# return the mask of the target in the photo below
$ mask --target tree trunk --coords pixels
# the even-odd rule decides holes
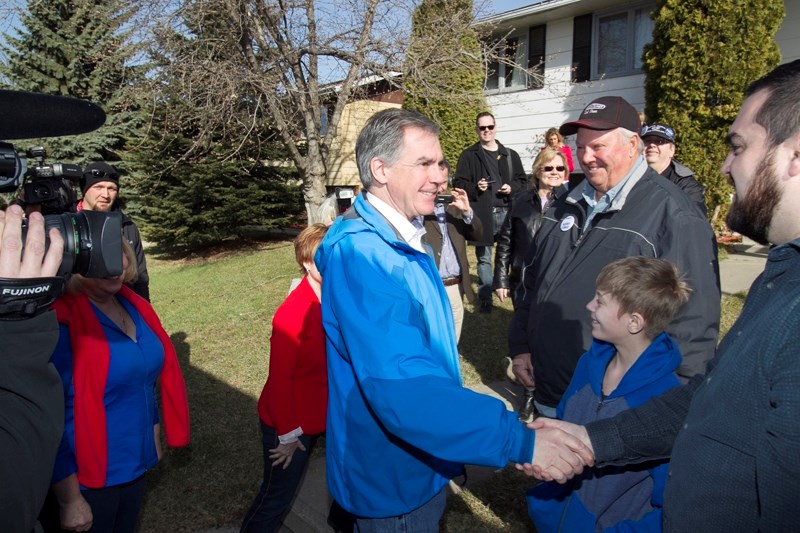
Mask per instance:
[[[309,224],[318,223],[330,223],[336,215],[332,215],[330,210],[322,207],[325,203],[327,207],[326,199],[325,174],[322,165],[313,165],[305,174],[303,186],[303,191],[308,219]]]

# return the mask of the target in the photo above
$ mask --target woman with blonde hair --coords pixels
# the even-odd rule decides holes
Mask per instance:
[[[570,147],[563,143],[564,138],[556,127],[550,127],[545,134],[545,139],[546,143],[541,150],[548,148],[553,148],[561,150],[564,153],[566,165],[569,173],[573,173],[574,167],[572,153]]]

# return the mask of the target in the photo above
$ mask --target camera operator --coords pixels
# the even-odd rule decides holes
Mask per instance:
[[[119,188],[119,173],[110,165],[104,162],[92,162],[84,169],[80,182],[80,186],[83,197],[78,206],[78,210],[103,211],[101,212],[119,211],[122,215],[122,232],[125,239],[132,247],[136,256],[138,275],[138,279],[129,286],[139,295],[149,301],[149,277],[146,265],[146,260],[139,231],[132,219],[124,214],[120,209]]]
[[[51,245],[45,254],[44,218],[38,213],[30,213],[23,255],[22,228],[23,212],[19,206],[11,206],[4,212],[0,211],[0,347],[0,479],[0,532],[31,532],[48,489],[56,452],[63,432],[64,417],[63,390],[58,373],[49,360],[58,339],[59,331],[54,312],[47,309],[64,287],[63,279],[54,277],[61,263],[64,243],[59,231],[51,228],[49,235]],[[46,296],[29,298],[20,308],[18,294],[38,294],[44,289]]]

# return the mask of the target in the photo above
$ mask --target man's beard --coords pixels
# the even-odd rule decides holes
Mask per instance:
[[[774,167],[774,152],[769,152],[756,169],[753,183],[743,199],[737,193],[726,217],[726,223],[729,228],[752,239],[760,244],[765,245],[769,243],[767,235],[773,216],[774,211],[781,200],[782,192],[779,187]]]

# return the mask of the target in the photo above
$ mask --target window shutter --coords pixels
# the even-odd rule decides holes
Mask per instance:
[[[546,32],[546,24],[529,27],[528,44],[528,68],[534,75],[528,77],[528,87],[532,89],[541,89],[544,85],[545,50]]]
[[[593,14],[586,14],[586,15],[575,17],[573,23],[573,55],[572,60],[573,76],[573,82],[578,82],[589,81],[591,74],[591,51]]]

